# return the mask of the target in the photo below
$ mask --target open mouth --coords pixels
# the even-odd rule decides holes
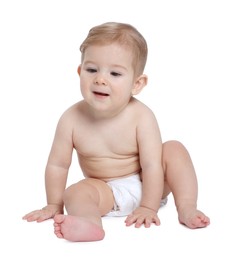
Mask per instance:
[[[94,91],[93,93],[96,95],[101,96],[108,96],[110,95],[106,93],[98,92]]]

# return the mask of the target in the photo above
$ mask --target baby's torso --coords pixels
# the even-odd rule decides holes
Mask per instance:
[[[74,124],[73,137],[74,148],[77,152],[80,165],[83,172],[86,177],[90,177],[102,179],[106,181],[113,179],[128,176],[140,171],[140,167],[137,140],[137,119],[135,113],[132,114],[132,108],[129,108],[128,111],[124,112],[119,116],[108,120],[93,121],[88,119],[81,114],[78,118],[77,124]]]

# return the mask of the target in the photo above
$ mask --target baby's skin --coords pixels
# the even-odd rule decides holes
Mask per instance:
[[[103,240],[105,233],[102,227],[89,221],[85,218],[78,217],[74,216],[60,214],[54,217],[54,231],[55,235],[59,238],[63,238],[67,240],[75,242],[80,241],[94,241]],[[189,208],[179,212],[179,222],[184,225],[191,229],[202,228],[206,227],[210,224],[210,220],[205,214],[200,211],[193,208]],[[129,223],[128,218],[124,221],[126,222],[126,226],[130,226],[133,222]],[[158,225],[161,223],[157,224]]]

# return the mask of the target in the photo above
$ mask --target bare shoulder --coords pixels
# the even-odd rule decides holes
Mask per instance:
[[[63,112],[58,121],[57,126],[57,131],[60,131],[65,133],[70,134],[73,132],[74,127],[79,120],[80,103],[81,102],[78,102],[72,105]]]
[[[136,115],[137,129],[137,137],[145,140],[146,142],[146,138],[154,136],[157,141],[159,139],[161,135],[159,125],[156,117],[153,111],[146,105],[140,101],[134,98],[133,103],[133,112],[134,110]]]
[[[66,121],[73,120],[81,114],[81,102],[78,102],[72,105],[64,111],[60,118],[60,121]]]
[[[133,98],[130,104],[130,106],[132,110],[136,115],[140,121],[142,120],[146,121],[147,120],[156,120],[155,114],[153,112],[147,105],[140,101],[134,98]]]

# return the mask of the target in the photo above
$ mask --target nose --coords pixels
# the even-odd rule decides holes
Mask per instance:
[[[96,85],[101,85],[106,86],[107,84],[107,83],[103,75],[99,74],[95,77],[95,81],[94,81]]]

